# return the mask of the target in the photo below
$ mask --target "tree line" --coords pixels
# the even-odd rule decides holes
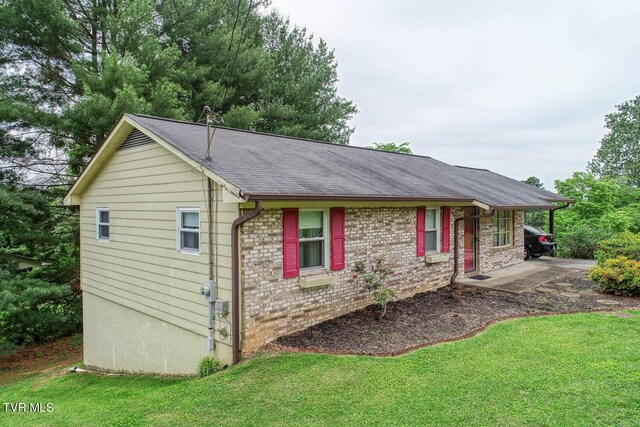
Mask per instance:
[[[584,171],[577,171],[568,179],[555,181],[555,191],[574,200],[570,207],[556,212],[556,239],[559,243],[560,254],[570,257],[593,258],[600,242],[625,232],[640,233],[640,96],[614,107],[615,111],[605,117],[606,134],[601,140],[597,152]],[[549,219],[545,211],[531,211],[526,214],[527,224],[544,229]],[[523,182],[542,188],[542,182],[536,177],[531,177]]]
[[[191,121],[201,121],[203,108],[207,104],[226,126],[346,144],[354,130],[348,123],[358,110],[353,102],[337,94],[338,73],[334,51],[321,39],[317,39],[303,27],[295,26],[276,11],[269,11],[269,0],[0,0],[0,208],[0,348],[44,339],[56,334],[66,334],[80,326],[80,300],[78,292],[78,218],[73,211],[59,207],[63,195],[124,111]],[[30,257],[42,262],[42,267],[28,273],[16,274],[15,255]]]

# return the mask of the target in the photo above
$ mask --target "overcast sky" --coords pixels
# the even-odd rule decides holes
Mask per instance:
[[[339,93],[356,103],[360,111],[352,122],[356,129],[349,143],[362,146],[375,142],[410,142],[414,153],[429,156],[450,163],[486,168],[519,180],[535,174],[551,189],[554,180],[569,177],[573,171],[584,170],[604,133],[604,115],[614,110],[614,106],[640,93],[640,1],[489,1],[273,0],[272,5],[284,15],[326,41],[335,50],[339,66]]]

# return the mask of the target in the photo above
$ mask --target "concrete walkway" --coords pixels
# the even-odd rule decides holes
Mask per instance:
[[[577,271],[585,271],[592,267],[596,263],[592,260],[570,259],[543,257],[537,259],[533,259],[516,265],[482,274],[491,278],[483,280],[472,279],[468,277],[456,279],[456,283],[472,286],[514,293],[520,293],[556,278]]]

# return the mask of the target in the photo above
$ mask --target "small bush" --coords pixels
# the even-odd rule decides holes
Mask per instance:
[[[557,240],[558,244],[558,256],[565,258],[594,259],[596,249],[599,242],[611,237],[611,232],[583,225],[573,227],[566,232],[558,236]]]
[[[384,317],[387,309],[387,305],[390,300],[396,296],[395,291],[386,284],[389,277],[393,272],[391,269],[383,267],[381,258],[377,258],[368,272],[363,261],[359,261],[355,263],[355,271],[363,275],[364,285],[371,294],[373,298],[382,310],[380,318]]]
[[[592,268],[590,274],[590,278],[598,283],[603,291],[606,292],[624,296],[640,296],[640,261],[629,259],[625,257],[614,258],[608,259]]]
[[[213,374],[221,370],[221,366],[219,361],[215,358],[208,356],[204,356],[198,364],[198,368],[197,370],[200,377],[205,377]]]
[[[633,260],[640,261],[640,234],[636,234],[629,232],[625,232],[603,241],[598,244],[595,256],[596,259],[600,264],[609,259],[623,257]]]
[[[0,342],[16,345],[41,342],[46,340],[69,335],[80,330],[82,310],[80,295],[72,291],[69,285],[57,284],[31,278],[23,274],[15,274],[5,270],[0,270]]]

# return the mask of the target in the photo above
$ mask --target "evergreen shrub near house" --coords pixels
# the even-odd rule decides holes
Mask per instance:
[[[601,263],[600,262],[590,271],[590,278],[598,283],[603,291],[623,296],[640,296],[640,261],[632,259],[623,256],[621,257],[607,259]]]
[[[42,342],[47,340],[69,335],[80,330],[82,309],[80,295],[76,293],[66,284],[57,284],[34,278],[22,273],[17,274],[7,270],[0,269],[0,343],[0,347]]]
[[[558,241],[558,256],[565,258],[594,259],[595,253],[600,242],[611,237],[612,233],[606,230],[586,225],[577,225],[562,233],[556,241]]]
[[[598,283],[603,291],[625,296],[640,296],[640,233],[625,232],[620,234],[599,243],[595,255],[598,264],[591,270],[590,277]]]

